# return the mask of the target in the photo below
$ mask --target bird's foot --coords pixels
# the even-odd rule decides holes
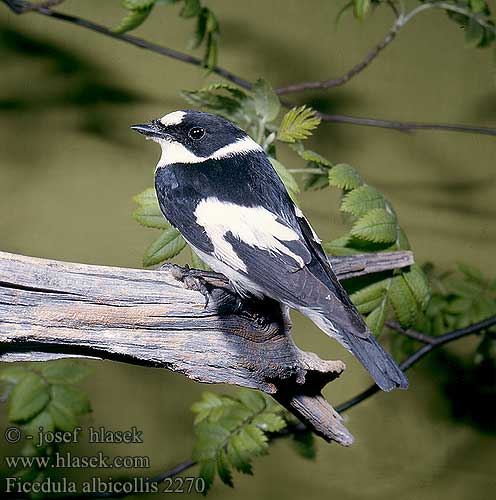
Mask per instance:
[[[210,273],[196,269],[192,269],[186,264],[184,268],[173,264],[165,264],[158,269],[165,269],[169,270],[175,279],[185,284],[188,289],[200,292],[204,297],[205,301],[204,308],[206,309],[209,304],[211,294],[209,290],[209,286],[205,278],[208,277],[217,277],[216,273]]]

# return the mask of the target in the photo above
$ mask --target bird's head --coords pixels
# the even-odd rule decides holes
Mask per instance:
[[[193,110],[182,110],[173,112],[145,124],[131,126],[132,129],[142,134],[161,145],[162,155],[157,167],[179,164],[199,163],[211,159],[219,159],[239,154],[246,154],[252,152],[263,152],[262,148],[242,130],[230,121],[218,116]]]

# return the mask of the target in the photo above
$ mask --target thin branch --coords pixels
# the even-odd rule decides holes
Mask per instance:
[[[385,36],[366,56],[363,60],[356,64],[342,76],[336,78],[320,81],[309,81],[297,83],[276,89],[276,94],[281,95],[309,90],[323,90],[344,85],[350,80],[368,67],[379,55],[396,37],[400,30],[418,14],[429,9],[442,9],[461,14],[470,19],[473,19],[485,29],[489,30],[496,34],[496,28],[478,13],[473,13],[466,9],[446,2],[424,3],[417,7],[407,14],[399,13],[396,8],[393,2],[387,2],[396,14],[395,20],[392,26]]]
[[[411,133],[417,130],[428,130],[445,131],[469,133],[496,136],[496,128],[473,126],[469,125],[420,122],[406,122],[386,120],[357,117],[346,115],[329,114],[317,112],[316,114],[324,121],[338,123],[342,123],[383,128],[396,130],[400,132]]]
[[[132,35],[116,33],[104,26],[85,19],[51,10],[51,9],[22,0],[2,0],[15,14],[21,14],[32,12],[79,26],[127,43],[132,45],[182,62],[200,67],[204,66],[202,60],[193,56],[153,43]],[[440,130],[481,134],[496,136],[496,128],[469,126],[454,124],[421,123],[393,121],[334,114],[317,113],[323,121],[377,127],[396,130],[403,132],[412,132],[416,130]],[[217,66],[211,70],[222,77],[248,90],[252,88],[252,83],[224,68]],[[292,103],[285,101],[281,101],[286,108],[294,107]]]
[[[426,344],[417,350],[402,363],[400,364],[400,368],[404,371],[408,370],[429,353],[442,346],[457,340],[480,332],[496,325],[496,315],[489,318],[464,328],[454,330],[434,338],[436,339],[435,343],[430,343]],[[365,390],[349,400],[341,404],[336,406],[336,410],[341,413],[360,403],[374,394],[379,391],[378,386],[374,384]]]
[[[203,63],[201,59],[179,51],[153,43],[132,35],[126,34],[119,34],[104,26],[82,18],[52,10],[44,6],[21,0],[2,0],[11,10],[17,14],[21,14],[32,12],[55,19],[73,24],[128,43],[137,47],[148,50],[179,61],[201,67],[203,67]],[[215,66],[211,71],[245,89],[250,89],[252,85],[250,82],[221,67]]]
[[[424,333],[411,329],[406,329],[402,328],[398,322],[392,321],[386,321],[385,323],[387,327],[405,336],[413,339],[425,344],[435,344],[438,337],[424,334]]]
[[[337,87],[345,84],[355,76],[360,73],[369,66],[372,62],[395,38],[401,26],[396,21],[390,30],[386,35],[367,55],[364,59],[352,67],[351,69],[341,76],[336,78],[322,81],[309,81],[293,84],[275,89],[276,93],[279,95],[283,95],[291,93],[301,92],[307,90],[322,90]]]

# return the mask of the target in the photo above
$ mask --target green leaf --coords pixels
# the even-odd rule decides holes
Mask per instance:
[[[44,410],[39,413],[31,420],[24,426],[25,430],[28,435],[34,436],[39,433],[39,428],[41,427],[43,432],[51,432],[55,430],[55,425],[52,417],[50,413],[46,407]]]
[[[41,373],[47,382],[54,384],[74,384],[80,382],[91,373],[91,368],[83,362],[69,359],[65,359],[44,363],[41,369]]]
[[[30,372],[20,380],[20,381],[14,388],[9,398],[8,419],[13,422],[24,422],[32,418],[45,408],[50,399],[49,387],[39,375],[33,372]]]
[[[207,8],[202,8],[201,11],[197,17],[197,21],[195,31],[192,37],[189,42],[189,49],[195,49],[199,47],[205,38],[206,32],[207,22],[209,11]]]
[[[153,7],[154,6],[146,8],[130,11],[112,31],[118,34],[122,34],[135,29],[141,25],[146,19],[150,13]]]
[[[426,309],[429,302],[431,293],[429,285],[425,274],[418,265],[415,264],[411,266],[409,271],[403,272],[403,276],[406,282],[417,302],[419,308],[422,312]]]
[[[233,487],[232,476],[228,460],[226,454],[225,450],[221,448],[217,454],[217,471],[221,480],[226,484],[231,487]]]
[[[238,391],[237,398],[242,402],[244,406],[252,412],[257,413],[262,411],[266,408],[265,397],[258,391],[242,388]]]
[[[201,401],[194,403],[191,408],[192,412],[197,414],[194,421],[195,425],[206,419],[211,416],[213,412],[224,406],[225,402],[216,394],[207,391],[203,392]]]
[[[286,167],[277,160],[271,157],[269,159],[274,169],[284,184],[289,194],[294,201],[296,199],[297,195],[300,191],[298,184],[295,178],[292,174]]]
[[[121,4],[125,9],[130,10],[139,10],[148,8],[152,7],[155,3],[156,0],[121,0]]]
[[[385,209],[387,207],[387,203],[383,195],[373,187],[366,185],[362,185],[344,195],[340,209],[344,212],[349,213],[357,217],[360,217],[364,215],[370,210],[376,208],[381,208]]]
[[[51,402],[63,406],[75,415],[82,415],[91,412],[91,405],[88,397],[86,393],[77,387],[58,384],[54,384],[51,388]]]
[[[486,280],[482,272],[477,268],[468,264],[459,262],[458,261],[457,266],[458,270],[465,275],[465,277],[469,280],[484,286],[486,285]]]
[[[273,121],[277,116],[280,110],[280,101],[269,82],[263,79],[258,79],[252,88],[254,100],[255,109],[258,116],[262,118],[267,122]]]
[[[417,317],[417,307],[414,295],[412,293],[403,275],[399,275],[392,278],[389,296],[392,305],[397,318],[403,328],[409,328],[414,324]]]
[[[355,222],[350,232],[354,236],[368,241],[380,243],[392,243],[396,241],[397,233],[397,220],[394,214],[384,209],[377,208],[371,210]]]
[[[201,90],[205,92],[211,92],[217,90],[224,90],[230,93],[236,100],[241,101],[247,99],[248,95],[244,91],[238,87],[228,82],[214,82],[201,89]]]
[[[137,209],[133,212],[133,218],[143,226],[160,229],[169,229],[170,225],[161,212],[155,189],[153,188],[149,188],[133,197],[133,201],[139,205]]]
[[[317,128],[320,123],[321,119],[317,116],[312,108],[303,105],[292,109],[285,114],[278,129],[277,139],[284,142],[293,143],[298,140],[303,140],[309,137],[314,129]]]
[[[283,429],[287,426],[286,421],[280,416],[274,413],[264,412],[254,418],[252,422],[253,424],[261,429],[265,432],[277,432]]]
[[[485,35],[485,31],[483,27],[474,18],[470,18],[466,27],[465,32],[465,46],[470,48],[473,47],[473,48],[478,47],[483,40]]]
[[[253,473],[251,464],[247,455],[243,452],[243,448],[241,440],[238,435],[235,435],[229,442],[227,446],[227,454],[230,461],[234,468],[239,471],[246,474],[251,474]]]
[[[357,170],[353,167],[347,164],[336,164],[329,172],[329,183],[332,185],[344,190],[351,190],[356,188],[363,184],[363,180]]]
[[[144,267],[148,267],[172,258],[180,253],[186,245],[186,242],[177,229],[171,227],[170,229],[163,231],[161,235],[147,249],[143,258],[143,263]]]
[[[381,333],[386,319],[387,309],[387,301],[385,296],[379,306],[370,313],[367,317],[365,321],[367,325],[374,335],[377,336]]]
[[[371,0],[353,0],[354,12],[355,17],[360,20],[363,20],[367,14],[370,9],[371,5]]]
[[[205,491],[201,492],[204,494],[209,490],[213,482],[215,476],[216,464],[215,460],[210,459],[206,461],[201,462],[199,472],[199,477],[203,478],[205,485]]]
[[[184,0],[184,5],[179,14],[182,18],[189,18],[198,16],[201,12],[201,5],[200,0]]]
[[[308,430],[307,431],[293,433],[291,443],[293,447],[298,454],[304,458],[312,460],[315,459],[316,455],[315,443],[313,433]]]
[[[17,384],[24,378],[29,374],[33,372],[24,366],[12,365],[5,368],[0,371],[0,380],[4,381],[10,384]]]
[[[323,247],[326,252],[332,255],[338,256],[355,255],[364,252],[361,250],[359,250],[350,246],[350,240],[349,236],[345,235],[330,242],[324,243]]]
[[[357,291],[350,295],[350,298],[362,315],[370,312],[380,306],[387,292],[388,280],[382,280],[365,287]]]
[[[485,0],[470,0],[470,6],[471,10],[475,13],[482,12],[485,10],[487,5]]]
[[[191,260],[191,266],[193,269],[197,269],[209,271],[210,270],[209,266],[205,264],[192,248],[190,248]]]
[[[72,386],[55,384],[51,386],[51,399],[47,409],[57,429],[65,431],[72,431],[78,424],[78,420],[77,416],[91,412],[91,406],[87,395],[81,390]]]
[[[242,106],[239,100],[228,96],[215,94],[214,92],[201,90],[199,91],[188,91],[182,90],[181,95],[186,101],[195,106],[205,108],[212,112],[232,120],[235,121],[240,121],[243,117]]]

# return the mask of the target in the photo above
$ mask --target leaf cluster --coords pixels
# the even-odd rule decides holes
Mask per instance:
[[[192,411],[196,414],[194,425],[196,440],[193,451],[193,457],[200,465],[200,476],[204,479],[207,491],[212,484],[216,475],[227,485],[233,486],[232,470],[252,475],[252,462],[255,457],[267,454],[270,438],[286,429],[289,435],[294,435],[295,448],[304,458],[313,458],[315,454],[313,435],[308,432],[291,433],[295,423],[293,418],[286,410],[264,394],[243,388],[238,391],[235,396],[218,395],[210,392],[203,393],[202,398],[192,406]]]
[[[172,5],[181,3],[182,6],[179,12],[179,16],[184,19],[195,19],[196,23],[194,32],[190,40],[189,45],[190,49],[195,49],[199,47],[203,44],[205,48],[203,59],[203,64],[208,70],[216,67],[218,54],[219,24],[215,14],[199,0],[121,0],[121,5],[128,11],[125,16],[113,30],[116,33],[126,33],[139,27],[147,19],[154,7],[158,4]]]
[[[90,373],[89,366],[79,361],[67,359],[57,361],[34,364],[12,365],[0,371],[0,381],[2,392],[2,399],[7,400],[8,406],[8,420],[12,423],[20,426],[25,435],[37,436],[41,426],[43,432],[64,431],[72,431],[78,424],[80,416],[91,412],[91,405],[87,394],[75,385],[87,377]],[[25,456],[52,456],[55,450],[56,444],[37,447],[33,446],[33,441],[28,441],[20,453]],[[15,474],[24,481],[42,481],[46,471],[37,468],[19,470]]]

